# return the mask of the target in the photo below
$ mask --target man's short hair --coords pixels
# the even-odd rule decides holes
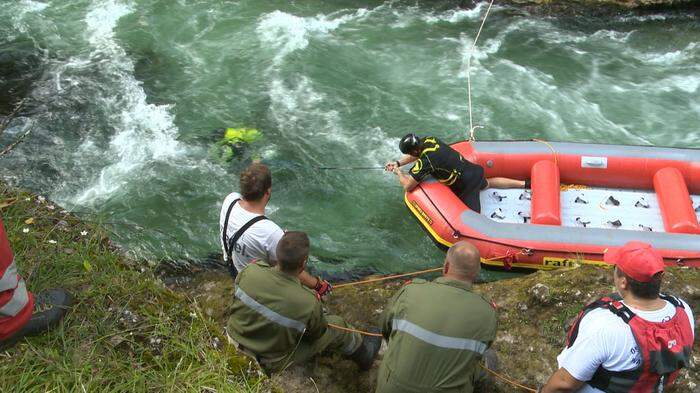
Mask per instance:
[[[629,285],[629,289],[632,294],[633,295],[638,298],[651,300],[659,297],[661,284],[662,280],[663,272],[656,273],[650,282],[642,282],[635,280],[629,276],[620,269],[616,267],[615,274],[619,277],[625,277]]]
[[[478,275],[480,270],[480,254],[478,249],[472,244],[466,241],[459,241],[449,248],[446,255],[446,258],[450,265],[450,271],[454,274],[473,281]]]
[[[279,267],[283,272],[293,273],[299,270],[299,269],[307,258],[309,253],[309,238],[305,232],[297,231],[289,231],[284,234],[278,243],[276,251]]]
[[[259,163],[253,163],[241,172],[239,182],[241,193],[244,200],[255,201],[260,200],[264,195],[266,191],[270,189],[272,183],[270,170],[266,165]]]

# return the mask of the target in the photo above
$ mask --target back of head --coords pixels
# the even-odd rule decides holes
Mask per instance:
[[[404,136],[400,141],[399,145],[400,151],[404,154],[414,155],[419,150],[420,146],[420,139],[413,132]]]
[[[664,262],[663,255],[651,245],[647,243],[636,241],[630,241],[621,247],[609,250],[604,256],[605,261],[616,266],[616,277],[624,277],[629,285],[627,289],[637,298],[651,300],[658,298],[664,270]]]
[[[290,231],[285,233],[278,243],[276,250],[277,257],[280,270],[284,272],[292,274],[298,272],[307,258],[309,253],[309,238],[305,232],[297,231]]]
[[[478,249],[473,245],[465,241],[461,241],[454,244],[448,251],[446,257],[446,261],[449,265],[447,275],[463,279],[463,280],[474,281],[480,272],[480,255]]]
[[[253,163],[241,172],[239,182],[241,193],[244,200],[251,201],[259,201],[271,187],[271,183],[272,183],[270,170],[266,165],[259,163]]]

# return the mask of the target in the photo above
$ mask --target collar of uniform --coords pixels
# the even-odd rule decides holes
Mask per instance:
[[[289,280],[300,285],[301,285],[301,283],[298,277],[299,276],[293,276],[289,274],[283,272],[276,267],[271,268],[271,271],[278,276],[283,279]]]
[[[472,283],[461,281],[443,276],[434,280],[435,283],[443,284],[465,290],[471,290],[472,288]]]

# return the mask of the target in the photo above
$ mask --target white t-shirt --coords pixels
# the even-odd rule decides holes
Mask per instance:
[[[590,381],[601,364],[608,371],[626,371],[638,368],[642,361],[642,356],[634,338],[631,328],[619,317],[609,310],[601,308],[592,310],[581,320],[577,337],[573,345],[569,348],[565,348],[557,358],[559,367],[565,369],[575,378],[580,381]],[[645,320],[652,322],[661,322],[669,320],[675,315],[676,309],[671,303],[667,302],[662,309],[654,311],[642,311],[628,306],[633,313]],[[681,300],[684,307],[694,333],[694,319],[688,304]],[[578,392],[589,393],[602,391],[585,384]]]
[[[278,225],[268,219],[264,219],[255,223],[246,230],[240,237],[234,247],[233,254],[233,259],[234,265],[239,272],[247,265],[255,260],[262,260],[273,263],[277,261],[276,254],[276,247],[284,232]],[[228,224],[227,235],[227,242],[243,225],[260,214],[252,213],[242,208],[239,201],[234,206],[231,212]],[[219,239],[222,240],[223,228],[227,212],[229,207],[234,200],[241,198],[240,194],[233,192],[227,196],[224,200],[220,214],[220,228]],[[224,254],[224,260],[228,261],[223,242],[222,243],[222,250]]]

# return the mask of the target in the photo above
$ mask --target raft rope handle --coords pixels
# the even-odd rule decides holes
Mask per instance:
[[[480,26],[476,35],[470,51],[469,56],[467,60],[467,70],[468,92],[468,103],[469,125],[470,126],[469,133],[469,141],[475,141],[475,132],[476,128],[483,128],[483,126],[474,126],[472,118],[472,109],[471,86],[471,76],[470,78],[471,61],[476,45],[489,13],[494,1],[495,0],[491,0],[488,7]]]
[[[534,138],[531,140],[537,142],[544,144],[552,151],[555,165],[558,166],[558,154],[557,152],[551,144],[547,141],[542,139]]]

